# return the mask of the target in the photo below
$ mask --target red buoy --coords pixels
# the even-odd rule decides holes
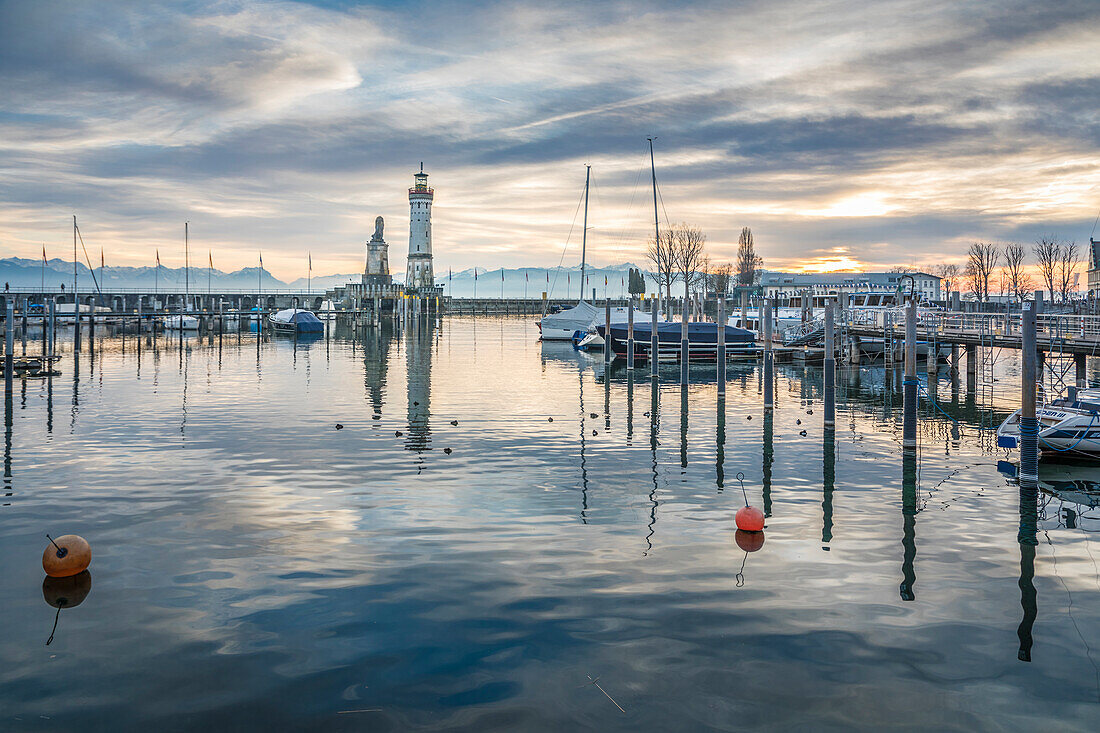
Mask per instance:
[[[738,529],[735,533],[735,540],[739,548],[743,550],[747,553],[755,552],[759,550],[763,547],[765,539],[765,533],[758,531],[747,531]]]
[[[764,528],[765,519],[763,512],[756,508],[751,506],[746,506],[737,511],[735,518],[735,522],[738,529],[748,532],[761,532]]]

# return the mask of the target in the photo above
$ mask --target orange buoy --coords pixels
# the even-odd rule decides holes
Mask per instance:
[[[739,530],[750,532],[761,532],[764,528],[764,517],[763,512],[756,508],[751,506],[746,506],[737,511],[735,518],[735,522]]]
[[[747,553],[755,552],[761,549],[764,544],[765,536],[762,531],[747,531],[739,529],[735,532],[735,540],[738,546]]]
[[[43,554],[42,561],[43,568],[47,575],[53,577],[67,577],[75,575],[87,569],[91,560],[91,551],[89,543],[83,538],[77,535],[67,535],[54,539],[47,536],[50,542]]]

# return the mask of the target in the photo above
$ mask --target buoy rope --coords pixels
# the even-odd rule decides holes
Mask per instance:
[[[53,544],[57,551],[56,554],[58,558],[62,558],[66,556],[68,552],[67,548],[63,548],[57,545],[57,544],[47,532],[46,536],[48,540]]]
[[[745,476],[743,472],[738,472],[736,478],[740,483],[743,494],[745,501],[746,506],[750,505],[747,497],[747,493],[745,489],[744,482]]]

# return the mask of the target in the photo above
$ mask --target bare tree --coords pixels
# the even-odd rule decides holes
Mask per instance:
[[[999,250],[995,244],[982,242],[972,242],[968,250],[967,277],[972,290],[979,300],[986,301],[989,297],[989,280],[996,266],[1000,256]]]
[[[685,294],[705,283],[705,274],[702,269],[705,263],[705,247],[706,237],[700,229],[686,224],[681,224],[671,228],[674,242],[674,255],[676,267],[680,277],[685,283]]]
[[[1063,242],[1059,250],[1058,271],[1059,289],[1064,303],[1069,301],[1069,291],[1074,282],[1074,274],[1081,262],[1080,250],[1075,240],[1067,243]]]
[[[1002,269],[1002,276],[1004,284],[1004,290],[1013,298],[1018,301],[1023,302],[1033,287],[1031,276],[1026,271],[1025,267],[1026,251],[1023,246],[1017,243],[1006,243],[1003,247],[1003,258],[1005,263]]]
[[[724,263],[707,268],[708,290],[712,290],[718,295],[725,295],[729,293],[732,285],[734,284],[734,268],[732,264]]]
[[[950,297],[950,293],[957,289],[959,277],[961,273],[960,268],[957,264],[951,264],[946,263],[934,265],[931,269],[932,273],[940,277],[944,292],[945,299]]]
[[[1039,238],[1033,246],[1033,250],[1041,276],[1053,302],[1056,290],[1056,277],[1060,256],[1061,245],[1057,239],[1052,236]]]
[[[669,228],[659,233],[659,237],[655,240],[650,240],[647,247],[647,257],[653,263],[658,290],[664,287],[666,299],[670,301],[672,284],[679,279],[676,252],[677,242],[675,232]]]
[[[757,280],[764,261],[755,253],[754,241],[751,229],[745,226],[741,231],[738,242],[737,273],[737,281],[739,285],[748,286],[753,285]]]

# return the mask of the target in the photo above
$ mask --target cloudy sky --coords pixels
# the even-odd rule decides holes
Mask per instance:
[[[827,268],[960,261],[971,239],[1030,241],[1044,233],[1087,242],[1100,206],[1100,2],[1080,1],[798,0],[792,2],[652,3],[260,2],[40,2],[0,0],[0,255],[69,257],[74,212],[90,249],[105,248],[109,265],[148,265],[157,246],[167,266],[182,258],[182,222],[190,220],[196,249],[213,248],[216,266],[224,270],[253,265],[261,247],[267,269],[287,280],[305,274],[305,251],[312,251],[315,272],[358,271],[376,214],[385,216],[393,268],[405,266],[410,176],[423,160],[437,194],[433,222],[437,269],[553,264],[579,260],[578,208],[586,164],[592,164],[589,259],[601,264],[640,260],[653,222],[646,137],[655,134],[662,221],[689,222],[706,230],[713,259],[732,258],[739,228],[750,225],[768,267]]]

